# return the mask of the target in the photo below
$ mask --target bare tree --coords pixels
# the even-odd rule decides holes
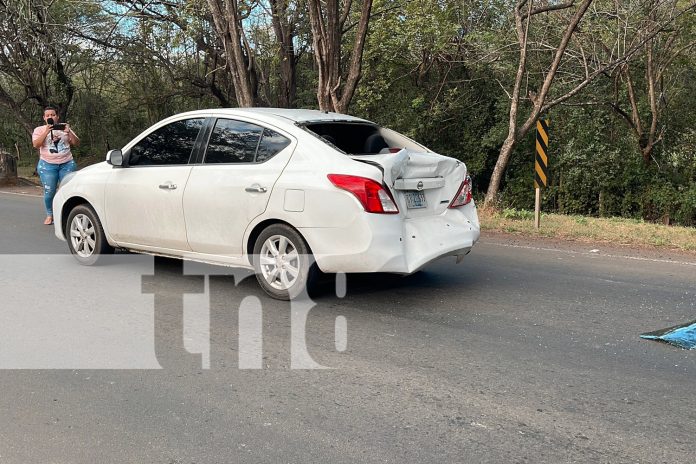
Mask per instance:
[[[212,29],[213,21],[206,0],[114,0],[114,4],[120,5],[120,10],[114,13],[118,20],[125,18],[151,22],[162,26],[173,25],[192,43],[177,47],[177,54],[188,53],[189,63],[178,59],[176,64],[168,62],[158,50],[153,49],[153,42],[148,39],[133,43],[137,38],[130,37],[126,40],[118,34],[110,34],[106,40],[75,30],[76,34],[103,47],[118,50],[123,56],[128,56],[132,50],[150,50],[150,55],[159,58],[162,66],[170,68],[176,67],[176,80],[190,83],[192,88],[211,95],[224,107],[232,106],[234,99],[234,90],[226,69],[226,61],[222,42]],[[189,45],[193,46],[196,50],[189,50]]]
[[[239,0],[206,0],[212,13],[213,23],[218,36],[222,42],[225,54],[226,66],[232,78],[237,104],[241,107],[252,107],[256,105],[258,94],[258,84],[255,73],[254,52],[246,36],[243,23],[251,10],[251,6]]]
[[[35,111],[50,104],[59,106],[65,119],[73,99],[75,88],[67,63],[71,56],[70,38],[62,35],[64,30],[61,26],[64,18],[53,17],[51,8],[54,2],[19,0],[0,0],[0,15],[3,19],[0,26],[0,39],[3,44],[3,52],[0,56],[0,104],[10,110],[27,132],[31,134]]]
[[[296,76],[296,69],[298,57],[295,50],[295,46],[294,42],[296,34],[296,28],[300,18],[300,2],[296,2],[292,7],[290,0],[269,0],[271,11],[272,26],[276,37],[278,49],[278,56],[280,64],[280,86],[278,93],[278,105],[281,107],[293,107],[295,103],[297,87]]]
[[[352,0],[307,0],[308,4],[313,43],[313,50],[318,73],[317,99],[320,109],[326,111],[346,112],[361,76],[363,50],[367,34],[372,6],[372,0],[362,0],[359,17],[357,23],[346,26],[351,14]],[[345,54],[351,58],[344,60],[348,63],[343,69],[345,47],[342,46],[344,37],[351,28],[356,29],[350,53]]]
[[[691,35],[691,29],[680,26],[664,32],[663,37],[656,37],[646,41],[641,50],[641,59],[633,63],[626,63],[616,71],[614,83],[614,97],[610,105],[616,114],[624,120],[634,135],[641,156],[646,166],[650,164],[655,146],[664,138],[665,128],[661,123],[662,116],[666,107],[667,97],[671,89],[667,76],[669,70],[679,56],[694,48],[696,44]],[[656,1],[646,3],[648,21],[653,23],[658,22],[656,5]],[[637,87],[634,71],[644,72],[644,85],[643,92]],[[625,86],[625,96],[630,110],[624,110],[620,101],[624,93],[619,91]],[[648,113],[641,111],[643,97],[647,102]]]
[[[550,92],[560,66],[566,55],[570,42],[593,0],[583,0],[576,6],[573,0],[568,3],[552,5],[543,3],[536,7],[533,4],[534,0],[519,0],[514,10],[515,24],[519,48],[519,56],[518,67],[510,102],[508,134],[501,148],[484,201],[485,206],[491,205],[496,199],[504,173],[516,144],[531,131],[539,117],[555,106],[564,102],[575,96],[592,82],[633,58],[646,44],[663,31],[680,16],[696,8],[696,4],[691,4],[662,18],[658,21],[649,23],[632,43],[626,44],[625,37],[619,34],[615,35],[615,43],[603,48],[604,54],[598,53],[589,59],[581,44],[575,57],[581,65],[581,71],[573,82],[564,84],[565,91],[559,96],[550,99]],[[568,19],[557,44],[553,46],[548,45],[553,51],[553,57],[536,91],[528,91],[528,97],[531,107],[521,125],[518,120],[522,87],[528,72],[527,60],[528,54],[530,24],[534,16],[551,11],[566,10],[574,7],[572,16]],[[616,13],[597,12],[597,16],[602,15],[612,16]],[[583,36],[592,41],[591,32],[586,32]]]

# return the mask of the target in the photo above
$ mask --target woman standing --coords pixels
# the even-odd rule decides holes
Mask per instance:
[[[80,141],[68,124],[59,124],[59,116],[55,107],[45,107],[43,117],[46,124],[35,128],[32,135],[33,146],[39,150],[40,159],[37,166],[37,170],[44,188],[44,199],[47,216],[44,222],[45,225],[53,224],[52,202],[60,182],[68,173],[76,170],[76,165],[71,152],[71,146],[78,146]]]

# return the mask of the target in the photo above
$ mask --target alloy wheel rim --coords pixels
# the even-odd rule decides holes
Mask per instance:
[[[96,244],[96,233],[94,225],[88,216],[84,214],[77,214],[72,220],[70,226],[70,238],[73,249],[78,256],[84,258],[88,258],[92,256],[94,252]]]
[[[295,245],[286,237],[282,235],[273,235],[267,239],[263,244],[260,251],[260,268],[265,281],[272,287],[279,290],[287,290],[292,287],[299,277],[301,269],[300,256]]]

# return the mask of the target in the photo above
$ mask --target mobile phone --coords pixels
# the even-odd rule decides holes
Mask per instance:
[[[52,127],[53,130],[64,130],[66,125],[67,124],[59,123],[58,124],[54,124]]]

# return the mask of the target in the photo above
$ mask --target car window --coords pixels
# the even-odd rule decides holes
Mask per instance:
[[[274,131],[265,127],[258,149],[256,156],[256,162],[263,162],[271,158],[281,151],[290,144],[290,140]]]
[[[271,158],[281,151],[290,144],[290,140],[275,131],[245,122],[227,119],[218,119],[210,137],[204,160],[206,164],[223,163],[240,163],[263,162]]]
[[[264,128],[245,122],[227,119],[218,119],[210,137],[205,157],[204,162],[208,164],[213,163],[237,163],[254,162],[255,157],[260,138]]]
[[[128,163],[131,166],[164,165],[179,165],[188,163],[195,142],[199,132],[205,120],[204,118],[198,118],[178,121],[169,124],[160,128],[148,135],[131,148]]]

